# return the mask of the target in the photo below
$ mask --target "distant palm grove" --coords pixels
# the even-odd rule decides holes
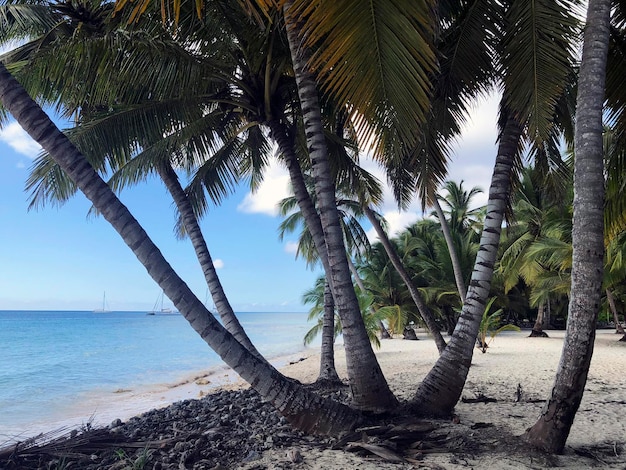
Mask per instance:
[[[507,324],[532,327],[532,335],[541,336],[548,327],[566,328],[564,351],[551,393],[540,416],[522,437],[527,445],[561,453],[582,397],[598,321],[620,330],[626,298],[624,156],[625,145],[623,68],[626,4],[604,0],[588,0],[586,9],[578,0],[348,0],[198,0],[192,1],[6,0],[0,7],[0,42],[11,49],[0,56],[0,95],[5,123],[10,114],[44,149],[26,182],[33,206],[63,203],[80,190],[123,239],[155,281],[212,349],[295,427],[307,433],[337,435],[378,417],[401,412],[412,416],[449,417],[460,398],[477,343],[485,348],[485,333]],[[258,186],[273,154],[288,171],[293,196],[282,201],[280,235],[299,233],[298,255],[323,267],[324,276],[303,296],[317,322],[307,338],[323,335],[319,381],[331,385],[339,380],[332,361],[335,334],[342,331],[351,402],[341,403],[282,375],[258,352],[237,319],[219,279],[198,221],[240,185]],[[220,320],[190,291],[115,193],[156,175],[163,180],[178,210],[177,235],[191,240]],[[488,93],[500,96],[497,151],[490,188],[473,188],[448,179],[447,167],[473,102]],[[417,325],[429,331],[441,356],[407,402],[400,402],[390,388],[373,351],[385,335],[401,335]],[[378,213],[383,193],[382,183],[358,165],[363,154],[371,155],[382,167],[400,209],[417,199],[424,209],[424,218],[394,236]],[[41,109],[51,106],[74,125],[61,133]],[[476,208],[472,201],[481,190],[489,197],[485,207]],[[370,244],[362,224],[374,228],[379,240]]]

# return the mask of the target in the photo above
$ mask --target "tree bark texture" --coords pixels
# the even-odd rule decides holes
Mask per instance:
[[[366,410],[388,410],[397,406],[397,400],[389,388],[368,338],[348,266],[345,246],[337,208],[334,183],[329,161],[323,129],[316,83],[307,65],[306,52],[300,45],[297,20],[290,15],[292,2],[288,0],[284,5],[283,9],[288,39],[302,111],[308,150],[311,162],[318,207],[326,244],[332,282],[333,295],[342,323],[349,383],[354,407]]]
[[[336,371],[334,356],[335,328],[335,309],[333,297],[329,283],[326,280],[324,292],[324,311],[322,331],[322,337],[320,355],[320,371],[316,382],[332,382],[339,383],[340,379]]]
[[[616,330],[615,334],[625,334],[624,329],[620,322],[614,296],[611,291],[608,287],[606,290],[607,301],[611,310],[613,317]]]
[[[238,341],[255,356],[265,361],[263,357],[253,344],[237,318],[226,295],[214,265],[207,245],[194,212],[173,168],[168,163],[167,167],[160,167],[158,171],[173,199],[182,218],[185,230],[191,241],[202,269],[210,293],[218,313],[222,320],[223,325],[233,336]]]
[[[563,451],[573,421],[582,399],[594,346],[597,316],[600,309],[604,263],[603,220],[604,194],[602,120],[606,66],[610,29],[611,0],[589,0],[578,89],[575,135],[574,208],[572,236],[573,251],[572,262],[571,290],[565,341],[553,388],[538,420],[526,433],[525,437],[531,445],[550,452],[559,453]]]
[[[272,403],[294,427],[307,432],[322,434],[335,434],[352,428],[360,419],[359,413],[342,404],[320,397],[306,390],[299,384],[286,378],[270,365],[254,356],[228,333],[176,273],[137,221],[90,165],[85,158],[30,97],[19,83],[9,73],[0,63],[0,101],[8,112],[12,114],[23,129],[48,152],[104,217],[114,228],[175,306],[213,350],[266,400]]]
[[[522,134],[522,130],[518,123],[509,115],[505,124],[500,140],[489,192],[487,211],[478,251],[466,299],[452,336],[446,348],[418,388],[412,402],[413,409],[416,414],[438,416],[450,416],[461,395],[469,371],[480,324],[489,296],[494,267],[496,260],[503,218],[511,186],[510,182],[514,159]]]
[[[330,273],[330,268],[322,224],[314,203],[306,187],[302,170],[294,146],[294,138],[284,126],[285,125],[273,119],[269,124],[273,139],[277,143],[288,171],[294,195],[308,229],[312,237],[325,273]],[[328,274],[327,278],[331,284],[332,290],[332,278]]]

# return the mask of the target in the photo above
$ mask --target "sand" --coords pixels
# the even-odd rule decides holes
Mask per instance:
[[[459,403],[456,408],[460,423],[468,433],[482,433],[470,427],[476,423],[492,423],[496,431],[496,438],[490,433],[484,438],[493,440],[494,452],[487,455],[465,456],[461,460],[458,455],[444,454],[427,455],[421,468],[438,468],[451,469],[472,467],[484,470],[542,468],[586,469],[592,466],[626,469],[626,420],[621,420],[626,402],[626,343],[617,341],[620,337],[611,330],[598,330],[591,367],[583,399],[568,440],[564,455],[548,458],[518,451],[511,455],[504,446],[498,451],[497,433],[519,436],[536,421],[541,411],[542,403],[534,400],[546,400],[552,387],[563,345],[564,331],[548,331],[550,338],[528,338],[528,332],[506,332],[495,338],[485,355],[476,348],[463,396],[474,399],[478,394],[497,399],[496,403]],[[378,359],[392,389],[401,398],[409,398],[438,357],[434,342],[423,333],[418,335],[421,341],[406,341],[401,339],[385,340],[377,352]],[[374,460],[362,460],[347,452],[327,451],[304,457],[309,469],[338,469],[417,468],[407,464],[392,464]],[[282,368],[285,374],[305,382],[314,381],[318,371],[318,355],[311,355],[306,360]],[[345,359],[339,350],[336,355],[338,373],[345,378]],[[516,402],[518,385],[522,385],[522,400]],[[281,456],[267,456],[268,462]]]
[[[459,422],[454,424],[456,431],[471,439],[491,445],[493,452],[428,454],[418,466],[406,463],[388,463],[380,459],[337,450],[297,449],[304,459],[297,468],[316,469],[343,469],[428,468],[435,469],[480,468],[484,470],[542,468],[584,469],[593,467],[626,469],[626,420],[621,419],[626,401],[626,346],[612,330],[599,330],[584,397],[569,437],[564,455],[549,457],[526,451],[525,447],[512,449],[510,443],[536,421],[553,383],[563,344],[564,331],[548,331],[550,338],[528,338],[528,332],[506,332],[495,338],[485,354],[476,348],[463,396],[470,399],[482,395],[498,400],[493,403],[459,403],[456,410]],[[84,415],[91,416],[95,425],[106,425],[116,418],[125,419],[153,408],[159,408],[182,399],[198,398],[218,389],[236,389],[248,386],[233,373],[224,367],[200,373],[181,382],[147,390],[121,390],[112,397],[101,396],[85,405],[90,409],[76,409],[62,424],[68,426],[84,423]],[[410,398],[439,355],[434,343],[424,332],[419,332],[417,341],[394,339],[382,341],[376,355],[392,389],[400,399]],[[285,374],[304,382],[315,381],[319,368],[319,355],[316,349],[309,350],[273,361]],[[285,448],[265,452],[261,459],[240,468],[291,468]],[[340,376],[345,377],[345,359],[340,344],[336,351],[336,365]],[[474,428],[476,423],[488,423],[489,431]],[[42,423],[42,428],[51,429],[51,423]]]

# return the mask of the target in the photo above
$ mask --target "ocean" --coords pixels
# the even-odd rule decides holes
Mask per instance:
[[[79,409],[84,411],[83,422],[88,422],[94,410],[89,408],[95,397],[111,399],[116,392],[177,384],[199,373],[222,368],[224,364],[180,314],[147,315],[142,312],[28,311],[0,311],[0,444],[15,434],[30,435],[29,431],[40,430],[43,423],[53,424],[63,422],[63,417]],[[303,336],[314,325],[307,321],[307,313],[260,313],[245,312],[237,315],[257,349],[269,359],[295,354],[304,350]]]

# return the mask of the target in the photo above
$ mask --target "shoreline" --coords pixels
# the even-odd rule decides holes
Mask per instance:
[[[73,404],[57,409],[47,417],[27,423],[0,427],[0,444],[7,444],[52,431],[63,429],[71,430],[87,426],[96,427],[104,427],[118,419],[124,421],[152,410],[164,408],[182,400],[198,399],[221,390],[236,390],[249,386],[231,369],[224,363],[208,368],[186,373],[173,382],[128,385],[113,391],[107,391],[96,389],[80,395],[74,400]],[[299,362],[319,354],[319,347],[306,347],[300,351],[270,358],[270,363],[279,370],[292,362]]]

